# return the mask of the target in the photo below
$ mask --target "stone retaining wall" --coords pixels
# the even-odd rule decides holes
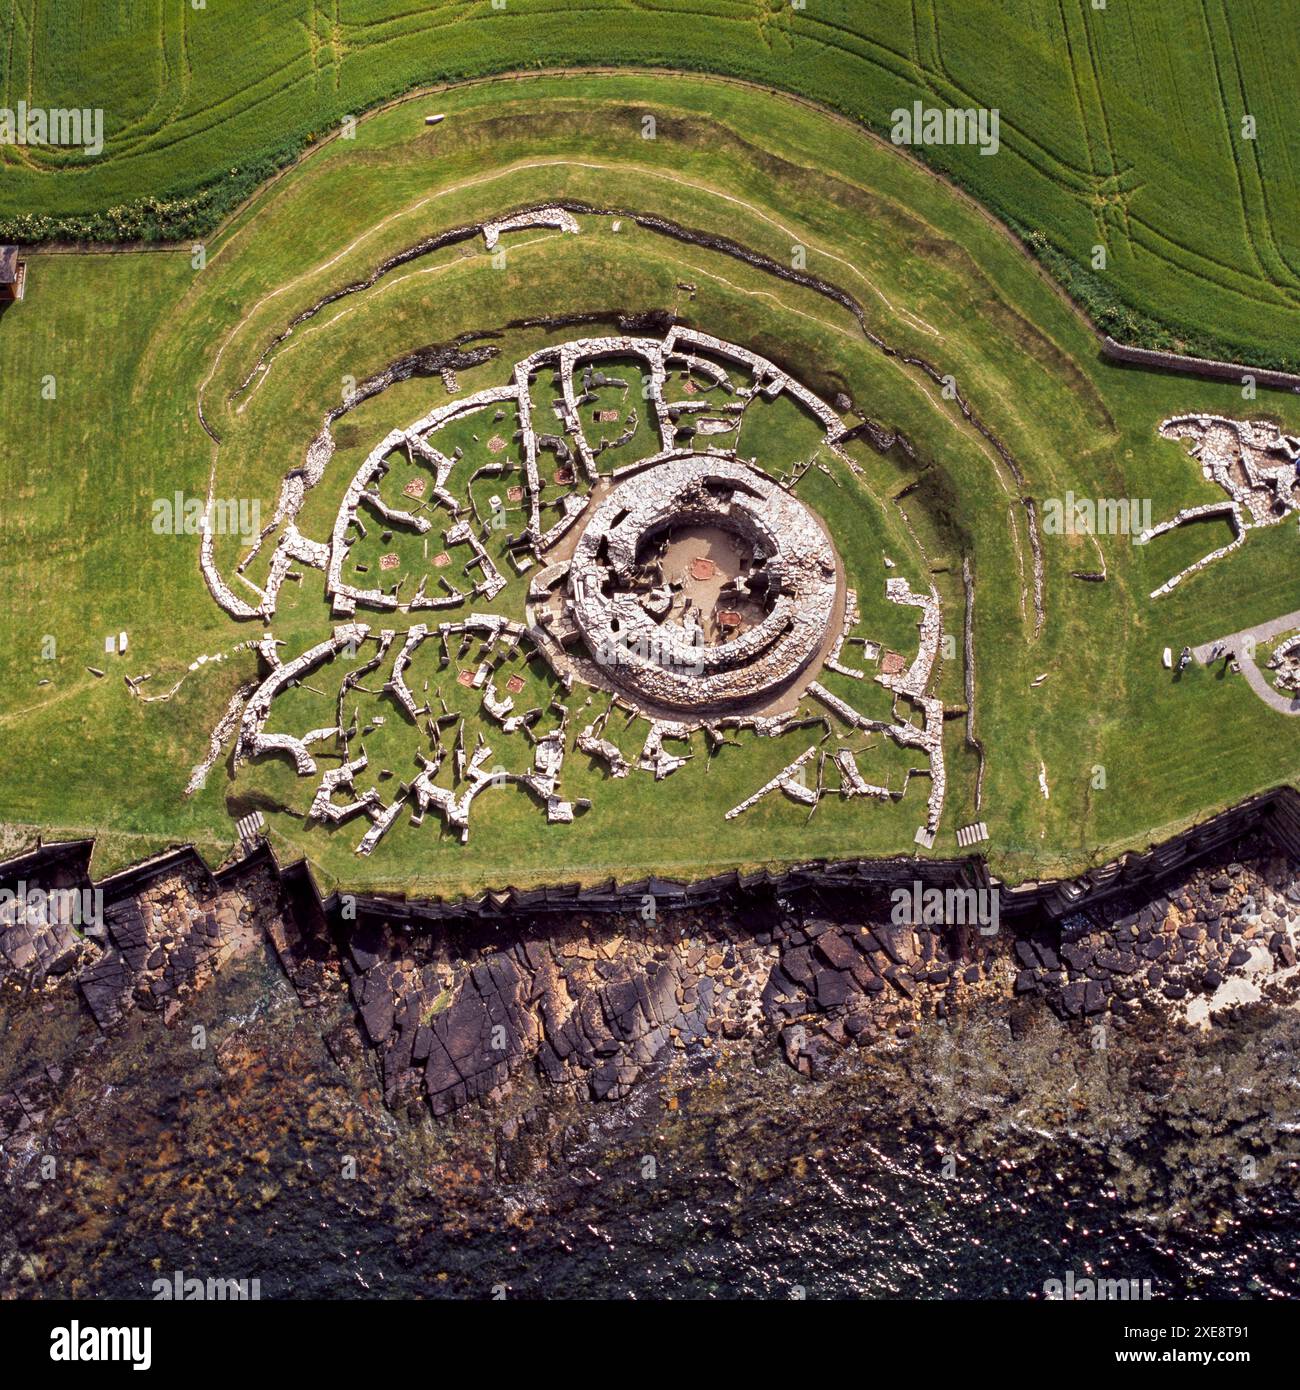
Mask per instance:
[[[688,882],[653,877],[621,884],[613,880],[591,887],[565,883],[528,889],[505,887],[457,901],[349,894],[358,914],[417,925],[450,920],[501,919],[517,914],[639,912],[649,894],[659,910],[714,904],[733,897],[761,893],[790,898],[820,890],[882,892],[918,881],[929,887],[995,886],[981,857],[929,860],[898,856],[893,858],[804,863],[785,871],[727,872]],[[1282,851],[1300,859],[1300,792],[1288,786],[1261,793],[1141,853],[1128,854],[1074,878],[1035,882],[1002,889],[1002,917],[1019,918],[1038,912],[1055,921],[1123,894],[1149,889],[1224,846],[1257,832]],[[338,892],[323,898],[304,860],[280,867],[265,843],[250,855],[213,873],[192,846],[180,847],[96,882],[107,907],[144,890],[153,880],[187,870],[215,891],[270,862],[285,892],[306,899],[328,914],[336,914],[342,901]],[[0,865],[0,888],[19,880],[53,882],[60,886],[90,887],[89,866],[93,841],[54,843]]]
[[[1248,376],[1259,386],[1300,392],[1300,375],[1211,359],[1207,359],[1122,344],[1108,335],[1102,339],[1102,354],[1112,361],[1240,383]]]

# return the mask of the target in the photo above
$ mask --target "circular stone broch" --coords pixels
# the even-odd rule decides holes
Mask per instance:
[[[573,619],[590,656],[615,685],[644,703],[701,714],[761,707],[787,689],[821,649],[840,606],[835,601],[842,584],[835,553],[823,527],[810,509],[758,470],[730,455],[677,451],[653,458],[617,478],[578,539],[570,565],[567,590]],[[721,552],[734,562],[725,568],[713,555]],[[711,603],[690,591],[702,587]]]

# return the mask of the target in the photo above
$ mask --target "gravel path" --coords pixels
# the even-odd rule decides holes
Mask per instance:
[[[1211,653],[1217,646],[1233,652],[1248,683],[1257,695],[1278,712],[1292,716],[1300,715],[1300,698],[1288,698],[1269,683],[1252,657],[1243,651],[1243,641],[1250,636],[1258,644],[1300,627],[1300,609],[1290,613],[1194,648],[1193,655],[1198,663],[1205,665],[1209,663]]]

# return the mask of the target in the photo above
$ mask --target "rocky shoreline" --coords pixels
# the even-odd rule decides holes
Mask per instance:
[[[592,1100],[621,1100],[645,1077],[733,1044],[776,1040],[791,1067],[814,1076],[845,1046],[878,1051],[902,1044],[929,1022],[955,1019],[977,1005],[996,1008],[1019,1033],[1044,1009],[1069,1025],[1119,1027],[1145,1013],[1204,1027],[1223,1012],[1255,1003],[1294,1006],[1300,991],[1300,865],[1257,836],[1148,893],[1051,920],[1033,913],[991,931],[974,919],[910,923],[906,890],[825,887],[795,902],[768,888],[705,907],[661,908],[650,893],[637,913],[529,916],[494,922],[452,917],[423,931],[345,899],[330,913],[306,894],[291,895],[270,862],[256,862],[221,888],[187,865],[152,878],[79,931],[9,907],[0,911],[0,986],[12,1000],[75,992],[102,1032],[110,1035],[132,1012],[161,1013],[166,1028],[183,1020],[187,1004],[232,959],[268,942],[308,1014],[350,1017],[352,1038],[330,1035],[341,1051],[372,1048],[386,1103],[396,1112],[447,1115],[474,1101],[500,1103],[522,1071]],[[34,1105],[21,1085],[0,1096],[0,1140],[31,1123]],[[961,909],[973,890],[948,890],[947,901]]]
[[[159,1271],[261,1279],[267,1297],[528,1293],[767,1293],[807,1286],[820,1293],[1034,1297],[1069,1257],[1194,1294],[1300,1293],[1293,1239],[1300,1212],[1297,931],[1300,927],[1300,862],[1255,830],[1157,885],[1053,918],[1043,909],[954,924],[898,922],[898,887],[754,885],[717,902],[673,907],[646,893],[640,911],[452,914],[420,926],[404,904],[320,898],[261,853],[213,876],[188,859],[166,859],[107,886],[102,922],[68,934],[40,932],[0,905],[0,1296],[146,1296]],[[80,883],[84,862],[71,853],[47,872]],[[899,1243],[928,1253],[899,1265]]]

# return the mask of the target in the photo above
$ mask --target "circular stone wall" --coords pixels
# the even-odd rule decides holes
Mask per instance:
[[[830,626],[837,618],[838,566],[829,538],[815,515],[789,492],[733,455],[684,452],[661,456],[617,480],[595,511],[576,544],[569,572],[568,593],[573,619],[590,654],[614,684],[644,703],[700,714],[765,704],[791,682],[820,650]],[[746,573],[735,576],[733,592],[765,616],[731,640],[708,642],[698,611],[682,605],[666,584],[654,585],[642,561],[647,544],[674,527],[713,526],[741,539],[752,557]]]

